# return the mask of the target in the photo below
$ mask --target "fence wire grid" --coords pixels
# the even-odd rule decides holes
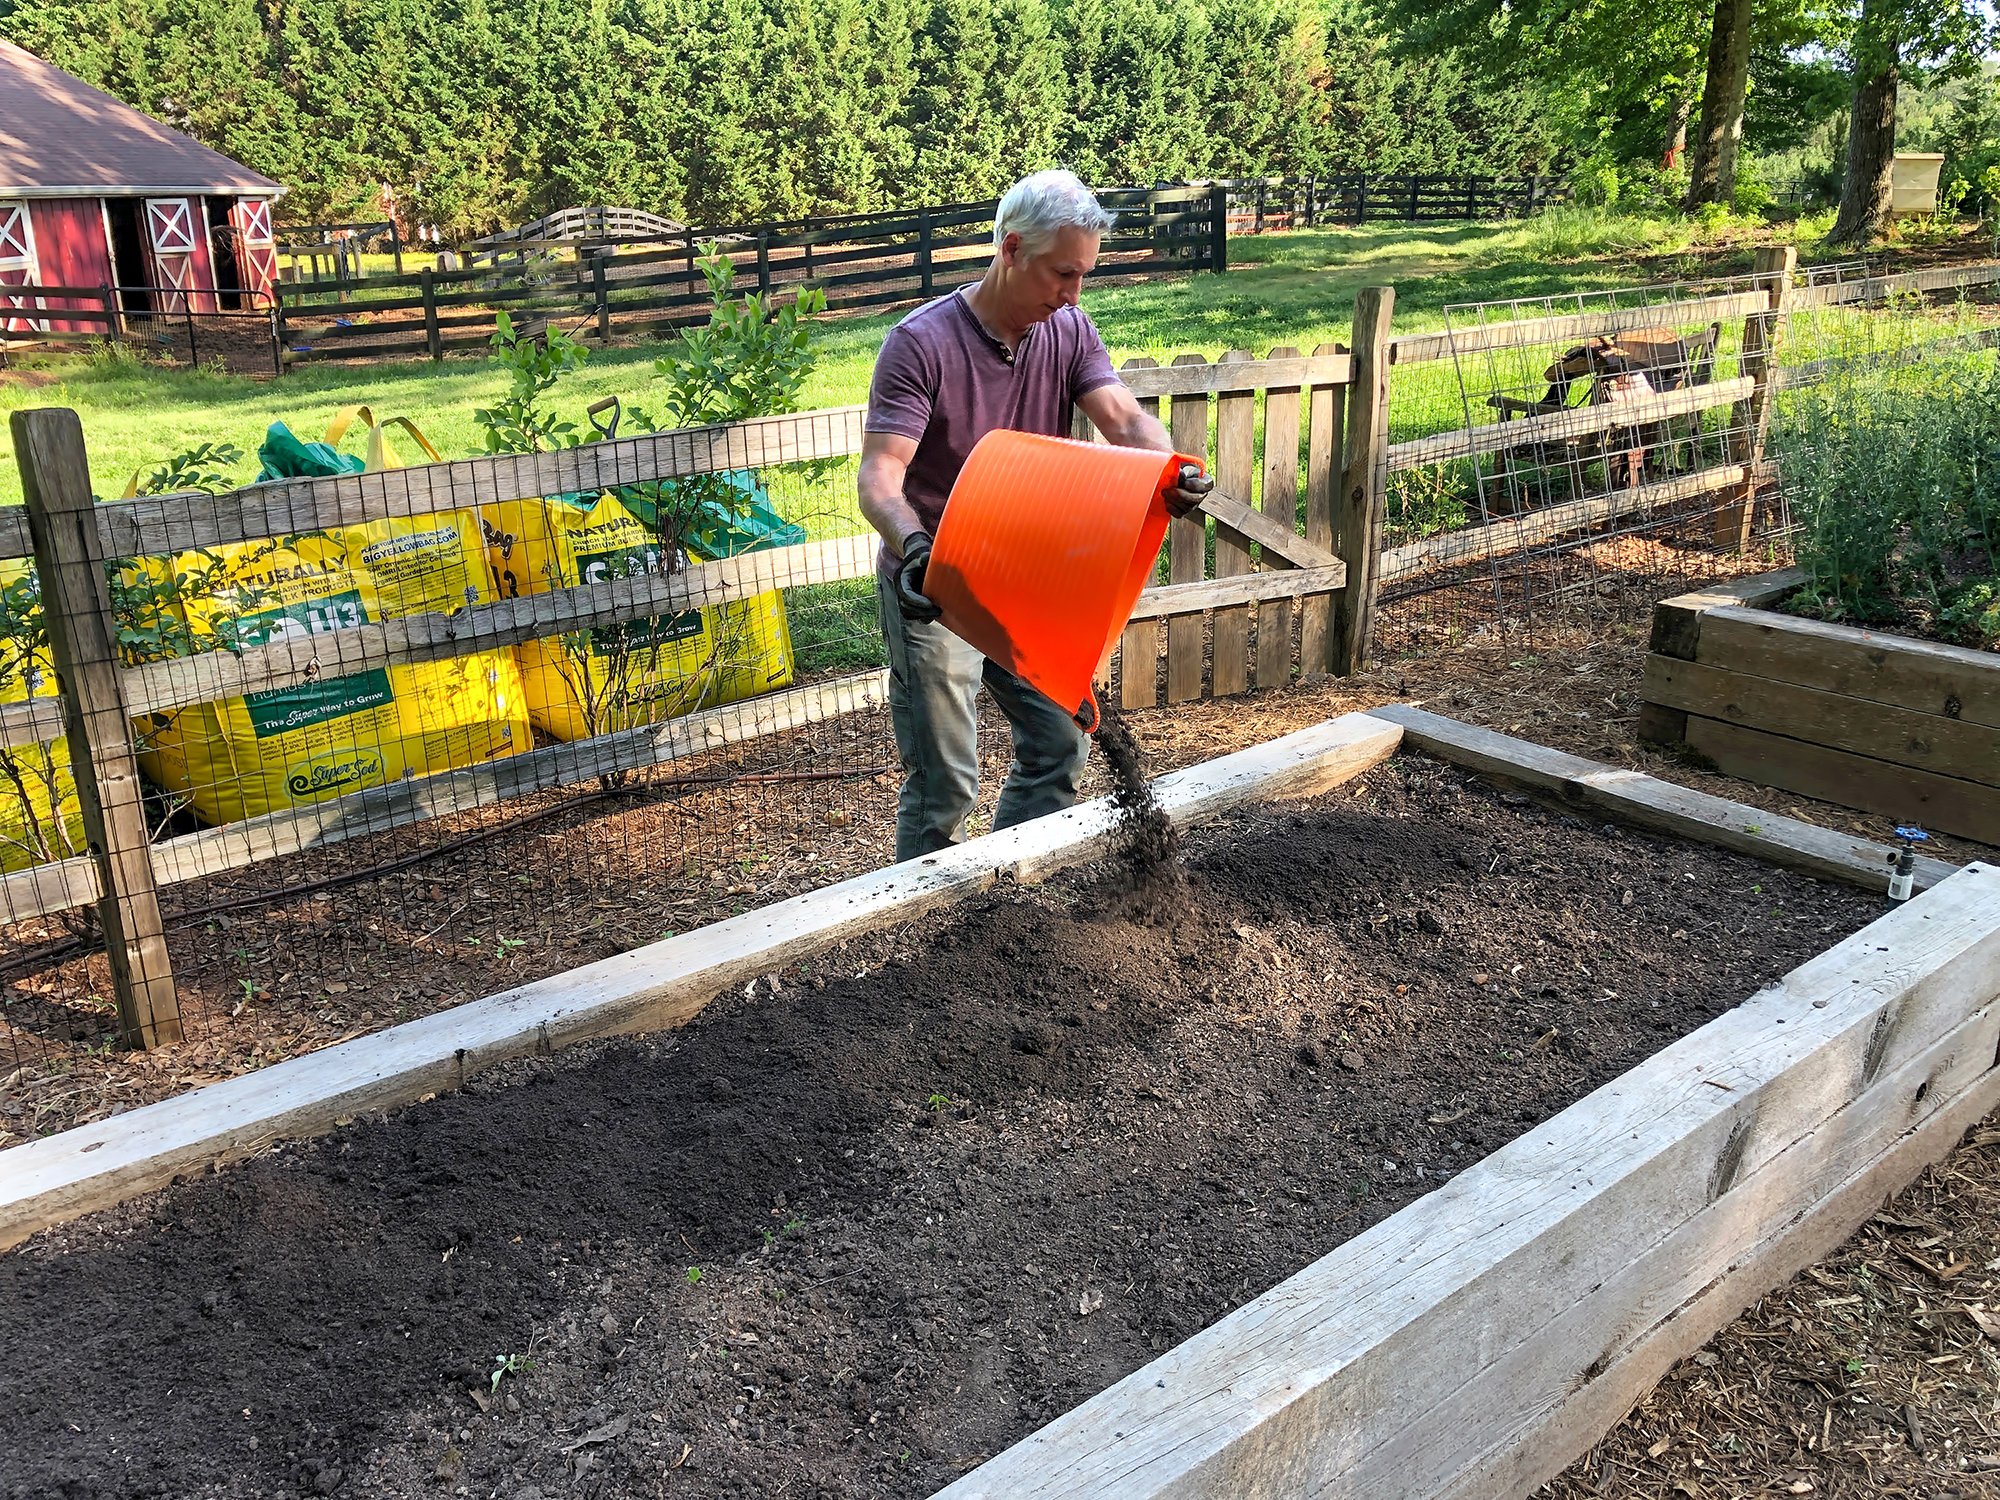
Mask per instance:
[[[115,564],[111,590],[121,649],[168,705],[137,713],[133,725],[186,1044],[172,1049],[181,1083],[223,1075],[614,954],[892,858],[896,755],[875,672],[884,662],[871,579],[838,577],[633,620],[617,592],[716,558],[861,534],[853,458],[839,458],[440,512],[417,485],[387,519],[229,545],[195,544],[217,502],[197,493],[162,498],[152,526],[165,550]],[[29,906],[0,912],[0,1145],[31,1136],[66,1074],[119,1035],[102,945],[88,905],[40,916]],[[580,585],[604,590],[608,607],[585,626],[524,639],[466,637],[432,660],[371,661],[351,671],[337,658],[273,687],[242,692],[239,652],[526,599]],[[0,868],[28,871],[85,852],[69,768],[60,742],[0,747]],[[29,559],[7,563],[8,639],[29,644],[0,661],[0,701],[51,695],[54,682]],[[133,1075],[171,1090],[159,1063],[134,1058]]]
[[[1659,597],[1720,573],[1763,569],[1787,562],[1790,520],[1777,491],[1754,482],[1748,463],[1754,435],[1743,313],[1725,311],[1719,300],[1757,291],[1753,277],[1450,306],[1440,358],[1397,368],[1390,406],[1391,463],[1384,545],[1390,559],[1380,603],[1380,649],[1393,656],[1444,650],[1469,641],[1531,645],[1543,634],[1641,619]],[[1481,451],[1438,459],[1398,446],[1448,430],[1473,434]],[[1556,338],[1540,320],[1565,319]]]

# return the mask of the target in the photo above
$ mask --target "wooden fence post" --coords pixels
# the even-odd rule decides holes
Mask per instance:
[[[65,737],[85,832],[103,893],[97,908],[125,1044],[144,1048],[181,1040],[182,1029],[155,888],[143,798],[122,684],[116,636],[80,419],[68,409],[34,409],[13,413],[11,425],[23,486],[51,654],[60,685]]]
[[[1758,289],[1767,295],[1767,308],[1747,315],[1741,344],[1740,373],[1753,379],[1755,385],[1747,401],[1734,410],[1733,458],[1746,469],[1743,484],[1716,513],[1714,539],[1716,546],[1736,551],[1748,545],[1754,522],[1756,493],[1764,456],[1783,320],[1798,256],[1795,245],[1759,246],[1752,265]]]
[[[1259,505],[1263,513],[1290,531],[1299,531],[1299,456],[1303,392],[1299,387],[1277,386],[1266,389],[1263,471]],[[1272,598],[1257,604],[1255,682],[1259,688],[1287,685],[1291,680],[1294,609],[1289,599]],[[1288,346],[1273,347],[1266,356],[1272,360],[1298,357],[1299,350]],[[1267,548],[1262,555],[1266,568],[1281,569],[1288,565]],[[1218,433],[1218,468],[1220,472],[1223,447],[1221,429]],[[1308,663],[1303,670],[1310,672],[1317,669]]]
[[[434,270],[427,266],[420,271],[420,282],[427,349],[430,358],[435,361],[441,360],[443,352],[437,305],[435,299]]]
[[[113,289],[107,285],[99,288],[99,299],[104,312],[104,326],[107,340],[115,345],[121,345],[126,341],[127,331],[121,307]]]
[[[1316,174],[1308,174],[1305,179],[1304,190],[1304,227],[1310,229],[1316,227]]]
[[[1227,233],[1228,229],[1228,190],[1225,184],[1217,183],[1210,187],[1211,243],[1210,270],[1219,273],[1226,272],[1228,267]]]
[[[607,343],[611,335],[611,323],[605,257],[600,253],[592,256],[592,292],[596,315],[597,330],[600,341]]]
[[[1307,540],[1331,551],[1337,547],[1336,522],[1346,394],[1340,385],[1313,385],[1306,401],[1307,441],[1305,532]],[[1301,676],[1323,674],[1334,669],[1333,599],[1323,595],[1304,601],[1301,611],[1300,636]],[[1337,343],[1320,344],[1314,354],[1346,353]]]
[[[1204,684],[1204,620],[1198,613],[1172,616],[1168,623],[1167,703],[1172,704],[1201,698]],[[1169,583],[1200,582],[1206,574],[1207,521],[1199,510],[1168,523]],[[1171,397],[1167,424],[1176,452],[1205,457],[1208,450],[1209,396],[1205,392]],[[1208,363],[1200,354],[1184,353],[1174,359],[1174,368]]]
[[[1214,409],[1215,459],[1212,471],[1218,490],[1248,505],[1255,502],[1257,399],[1254,391],[1218,393]],[[1250,609],[1246,604],[1215,609],[1211,625],[1211,693],[1218,698],[1243,693],[1248,684]],[[1213,538],[1214,578],[1242,576],[1253,571],[1250,540],[1218,521]],[[1247,349],[1224,352],[1217,363],[1224,365],[1249,363],[1253,357]],[[1286,529],[1291,530],[1296,522],[1286,516]]]
[[[399,229],[396,223],[392,220],[389,227],[390,242],[394,259],[395,274],[400,277],[404,274],[403,247]]]
[[[1261,235],[1265,229],[1267,184],[1266,179],[1260,178],[1256,182],[1254,224],[1253,233]]]
[[[1364,670],[1371,650],[1379,564],[1386,505],[1390,330],[1395,298],[1393,287],[1363,287],[1357,298],[1354,314],[1346,444],[1336,525],[1337,552],[1348,570],[1334,615],[1333,671],[1344,675]]]
[[[934,295],[933,221],[930,209],[926,208],[919,212],[917,251],[917,267],[920,278],[921,292],[926,299]]]
[[[1355,211],[1354,222],[1358,225],[1365,224],[1367,216],[1367,178],[1365,174],[1357,174],[1355,192]]]
[[[760,229],[757,238],[758,292],[762,295],[769,296],[772,286],[769,250],[769,231]]]

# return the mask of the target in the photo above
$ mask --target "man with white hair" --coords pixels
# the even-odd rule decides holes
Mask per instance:
[[[961,467],[979,439],[996,428],[1067,437],[1076,405],[1112,444],[1171,452],[1170,438],[1118,379],[1098,332],[1077,301],[1112,217],[1073,173],[1053,169],[1029,176],[1011,187],[996,208],[993,257],[982,280],[917,308],[890,331],[878,356],[870,391],[859,479],[860,511],[884,538],[877,571],[878,612],[891,667],[890,705],[905,777],[897,815],[897,860],[933,853],[957,841],[978,793],[975,698],[982,681],[1010,722],[1015,753],[994,820],[999,829],[1072,805],[1089,746],[1070,705],[1057,704],[944,628],[922,588],[933,536]],[[1169,510],[1181,515],[1201,503],[1206,481],[1193,480],[1167,495]]]

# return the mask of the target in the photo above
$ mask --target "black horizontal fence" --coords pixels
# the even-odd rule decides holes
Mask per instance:
[[[831,309],[858,311],[915,302],[978,280],[987,260],[997,199],[896,210],[682,229],[672,236],[642,228],[634,239],[589,236],[622,227],[618,210],[590,210],[576,216],[585,238],[538,238],[550,220],[480,241],[474,265],[365,277],[337,257],[333,277],[280,282],[274,307],[222,313],[134,311],[167,307],[171,289],[22,287],[18,294],[63,302],[59,320],[82,326],[69,332],[15,335],[13,343],[68,339],[120,341],[174,362],[221,357],[233,367],[283,367],[303,361],[432,357],[488,347],[501,310],[530,334],[552,325],[601,340],[659,332],[706,318],[712,302],[699,264],[703,245],[716,243],[733,261],[738,289],[782,296],[817,288]],[[1119,276],[1225,271],[1229,235],[1382,221],[1423,222],[1501,218],[1531,213],[1553,197],[1544,180],[1345,173],[1098,190],[1101,201],[1119,217],[1101,247],[1099,274]],[[385,238],[400,251],[393,224],[296,225],[280,232],[283,244]]]
[[[486,240],[486,251],[497,263],[358,282],[297,282],[281,288],[280,337],[286,361],[427,356],[486,346],[501,310],[530,332],[551,322],[602,339],[668,328],[706,317],[712,301],[700,266],[702,247],[714,243],[733,261],[738,289],[780,296],[815,287],[833,309],[857,310],[922,300],[978,279],[986,263],[997,199],[889,212],[686,229],[671,244],[648,239],[644,249],[594,241]],[[1101,246],[1100,270],[1109,276],[1226,269],[1226,187],[1207,185],[1101,190],[1099,199],[1120,218]]]
[[[0,360],[11,350],[75,343],[105,344],[171,363],[194,364],[216,359],[232,369],[281,371],[275,302],[267,296],[239,288],[143,286],[84,287],[30,284],[4,287],[6,305],[0,307]],[[198,299],[216,304],[205,311],[193,306]]]
[[[1557,200],[1557,185],[1541,177],[1504,178],[1457,175],[1338,173],[1334,174],[1232,180],[1226,184],[1229,234],[1388,222],[1474,221],[1526,216]]]

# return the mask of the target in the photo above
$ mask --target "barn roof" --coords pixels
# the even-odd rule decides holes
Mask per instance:
[[[0,113],[0,199],[168,192],[268,195],[284,192],[282,186],[60,70],[18,46],[0,38],[0,95],[8,104]]]

